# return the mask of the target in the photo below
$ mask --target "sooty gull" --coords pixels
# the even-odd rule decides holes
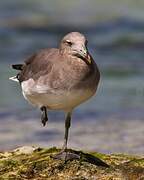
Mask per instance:
[[[47,114],[47,110],[60,110],[64,111],[66,116],[65,121],[65,127],[64,144],[61,152],[57,157],[67,156],[67,148],[68,134],[71,122],[71,115],[74,108],[87,100],[94,95],[97,89],[100,78],[100,74],[97,66],[91,55],[89,53],[87,47],[87,41],[84,35],[78,32],[71,32],[63,37],[58,48],[43,49],[38,52],[34,54],[25,61],[24,64],[20,64],[12,65],[13,69],[19,70],[18,74],[10,79],[19,82],[21,86],[24,98],[32,104],[38,107],[42,111],[41,120],[44,127],[48,119]]]

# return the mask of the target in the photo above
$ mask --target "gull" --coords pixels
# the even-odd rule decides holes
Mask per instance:
[[[41,117],[41,121],[44,127],[48,121],[47,110],[59,110],[65,112],[65,126],[64,143],[61,152],[56,156],[60,158],[67,155],[67,147],[69,130],[71,123],[71,118],[73,110],[78,106],[93,96],[96,92],[99,83],[100,77],[100,73],[98,68],[95,62],[89,52],[87,46],[88,41],[84,35],[78,32],[70,32],[62,38],[58,48],[54,48],[44,49],[40,50],[25,60],[23,64],[18,64],[12,65],[12,68],[19,71],[17,75],[9,79],[19,82],[21,87],[24,98],[33,105],[39,108],[42,112]]]

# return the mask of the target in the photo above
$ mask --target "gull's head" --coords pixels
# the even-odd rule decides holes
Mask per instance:
[[[87,45],[87,40],[84,35],[78,32],[72,32],[64,36],[62,40],[61,41],[60,46],[60,50],[65,53],[68,53],[69,55],[83,59],[85,61],[90,64],[90,56],[88,52]]]

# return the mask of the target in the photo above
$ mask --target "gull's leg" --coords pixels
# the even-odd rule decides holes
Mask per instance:
[[[72,149],[67,149],[68,138],[70,125],[71,125],[71,112],[68,112],[66,116],[65,123],[65,127],[64,142],[62,150],[61,149],[60,153],[57,154],[53,156],[50,156],[55,159],[63,160],[64,162],[65,163],[70,160],[79,160],[80,162],[80,166],[82,161],[88,162],[90,163],[98,166],[109,167],[109,165],[108,165],[100,159],[96,157],[91,155],[91,154],[84,153],[80,151],[70,150]]]
[[[48,109],[44,106],[43,106],[40,108],[42,112],[41,119],[41,121],[43,125],[44,126],[45,126],[47,121],[48,121],[47,110]]]
[[[80,156],[79,155],[72,152],[69,152],[67,149],[68,138],[70,125],[71,125],[71,112],[68,112],[66,116],[65,123],[65,127],[64,142],[63,147],[60,153],[59,153],[54,156],[53,157],[53,158],[58,159],[64,160],[66,162],[67,160],[80,159]]]
[[[64,138],[64,142],[62,150],[65,151],[67,150],[67,144],[68,140],[69,130],[71,123],[71,112],[68,112],[66,116],[65,123],[65,131]]]

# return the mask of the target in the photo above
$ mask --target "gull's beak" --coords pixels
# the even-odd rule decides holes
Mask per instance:
[[[74,55],[84,60],[87,64],[91,64],[92,63],[91,56],[90,56],[88,51],[86,47],[83,47],[79,49],[78,47],[75,51],[74,49]]]

